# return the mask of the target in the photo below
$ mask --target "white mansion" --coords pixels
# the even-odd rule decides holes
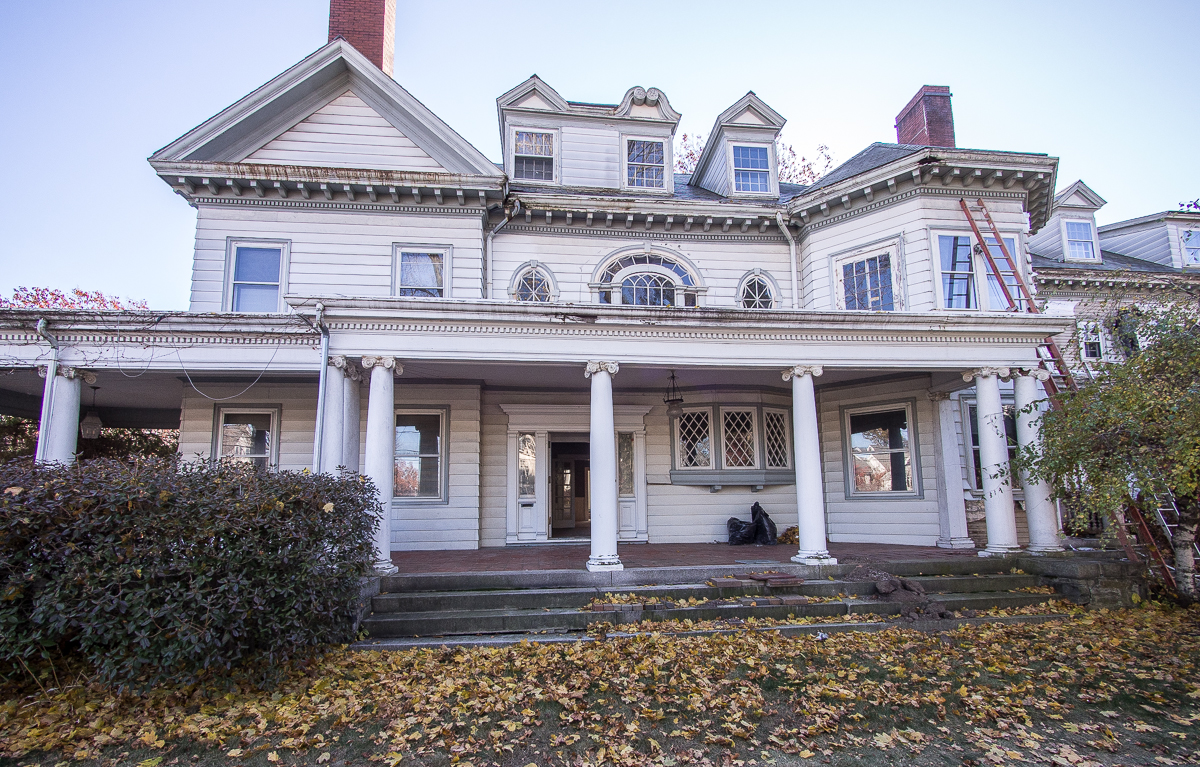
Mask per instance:
[[[1030,275],[1029,240],[1051,217],[1057,159],[1040,154],[956,148],[947,88],[923,87],[898,119],[899,143],[875,143],[810,187],[779,183],[774,144],[785,120],[751,92],[717,116],[694,174],[673,174],[672,144],[680,116],[663,92],[634,86],[615,104],[572,103],[535,76],[497,99],[504,162],[491,162],[391,78],[388,35],[331,29],[332,42],[149,158],[156,173],[198,212],[190,309],[185,312],[0,311],[4,402],[41,414],[40,459],[71,461],[83,415],[114,425],[178,427],[184,457],[235,457],[280,469],[361,470],[379,485],[385,512],[377,545],[382,567],[400,549],[465,549],[589,539],[589,569],[621,568],[617,542],[709,542],[726,538],[726,520],[759,501],[782,527],[799,523],[799,562],[829,563],[827,540],[1050,551],[1059,546],[1058,520],[1046,488],[1008,475],[1004,407],[1041,399],[1039,345],[1074,326],[1073,318],[1010,311],[962,207],[985,205],[1026,280]],[[986,511],[986,541],[968,535],[967,508]],[[1037,419],[1026,415],[1015,424],[1020,442],[1037,440]]]

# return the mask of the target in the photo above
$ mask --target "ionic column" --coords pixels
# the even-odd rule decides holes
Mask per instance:
[[[1032,552],[1050,552],[1063,550],[1059,536],[1059,524],[1050,489],[1046,483],[1033,479],[1026,470],[1022,469],[1020,475],[1030,540],[1027,549]],[[1015,370],[1014,385],[1017,436],[1018,444],[1023,451],[1040,452],[1041,441],[1040,432],[1041,415],[1037,407],[1039,401],[1038,382],[1049,379],[1049,373],[1039,368]]]
[[[953,403],[948,392],[930,392],[928,396],[934,405],[935,423],[935,449],[938,456],[937,476],[938,480],[939,536],[936,545],[943,548],[975,549],[975,544],[969,536],[967,528],[961,455],[954,420]]]
[[[330,356],[327,361],[327,367],[325,384],[320,472],[335,474],[339,465],[343,465],[344,409],[345,369],[348,363],[344,356]]]
[[[607,361],[592,361],[587,364],[585,376],[591,378],[590,421],[590,483],[591,517],[591,554],[587,564],[588,571],[623,570],[617,551],[618,524],[618,500],[616,443],[612,388],[612,378],[619,370],[619,363]]]
[[[1008,445],[999,387],[999,377],[1009,377],[1009,368],[982,368],[962,374],[965,381],[975,380],[976,389],[982,482],[984,495],[985,518],[988,541],[986,549],[979,556],[1000,555],[1019,551],[1012,486],[1010,482]]]
[[[795,366],[782,372],[783,381],[792,381],[793,399],[793,431],[795,456],[799,549],[791,561],[813,565],[836,564],[837,560],[830,556],[827,545],[820,447],[818,431],[818,416],[813,378],[822,374],[822,366]]]
[[[395,422],[394,389],[394,375],[402,374],[403,368],[393,357],[377,356],[362,357],[362,367],[370,371],[370,376],[364,474],[372,480],[377,488],[381,514],[375,539],[376,559],[376,571],[381,574],[392,574],[398,570],[391,562],[391,510],[394,482]]]
[[[360,402],[362,374],[360,366],[350,364],[345,367],[343,398],[343,421],[344,427],[342,443],[342,463],[348,471],[356,473],[360,470],[360,450],[361,416]]]
[[[36,457],[39,462],[50,462],[73,463],[77,449],[79,430],[81,391],[81,382],[95,383],[95,374],[59,364],[53,378],[48,378],[49,367],[38,367],[39,375],[47,379],[43,399]]]

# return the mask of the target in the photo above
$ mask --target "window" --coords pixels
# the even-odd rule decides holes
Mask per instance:
[[[618,496],[635,496],[634,465],[634,437],[633,433],[622,432],[617,434],[618,478]]]
[[[861,411],[847,411],[851,476],[849,486],[852,494],[873,493],[912,493],[915,489],[913,483],[913,441],[910,432],[911,406],[902,406],[883,410]]]
[[[664,188],[665,178],[665,166],[664,145],[662,141],[656,141],[629,139],[627,143],[627,187]]]
[[[283,252],[283,246],[249,245],[234,246],[230,309],[235,312],[278,312]]]
[[[599,274],[597,288],[600,303],[615,303],[646,306],[693,307],[697,305],[696,283],[690,271],[672,258],[655,253],[636,253],[615,259]]]
[[[763,414],[766,465],[768,469],[789,469],[791,465],[791,457],[792,453],[788,437],[788,415],[787,411],[764,409]]]
[[[399,249],[398,256],[396,295],[402,297],[440,298],[445,296],[445,272],[447,257],[447,251]]]
[[[532,498],[536,496],[536,442],[535,435],[530,433],[520,433],[518,437],[518,498]]]
[[[621,284],[621,303],[628,305],[657,306],[676,306],[675,282],[665,275],[653,273],[638,273],[625,278]]]
[[[759,465],[756,456],[757,433],[756,424],[756,409],[722,409],[723,468],[731,469],[746,468],[755,468]]]
[[[765,193],[770,191],[769,155],[768,147],[744,146],[734,146],[733,151],[735,192]]]
[[[257,467],[264,468],[274,465],[276,425],[278,421],[278,410],[271,409],[222,408],[219,412],[219,428],[216,437],[216,454],[219,458],[249,463]]]
[[[943,295],[943,308],[952,309],[976,309],[972,245],[971,237],[938,235],[939,245]]]
[[[443,481],[442,477],[444,444],[443,431],[444,411],[400,411],[396,416],[394,466],[394,498],[441,498],[443,494]]]
[[[554,134],[522,131],[517,131],[515,135],[513,170],[513,179],[540,181],[554,181]]]
[[[989,251],[1014,303],[1020,311],[1026,311],[1026,305],[1017,276],[1004,256],[994,236],[985,236]],[[1000,285],[1000,281],[985,260],[983,265],[988,277],[988,291],[989,309],[993,311],[1010,311],[1009,304]],[[1011,238],[1003,238],[1004,245],[1010,255],[1016,260],[1015,240]]]
[[[1092,227],[1090,222],[1076,221],[1065,221],[1067,245],[1066,256],[1069,259],[1091,260],[1095,259]]]
[[[531,267],[522,272],[515,282],[513,290],[513,298],[518,301],[533,302],[549,302],[553,300],[553,286],[548,276],[536,267]]]
[[[983,488],[980,448],[978,415],[977,406],[973,403],[968,403],[968,419],[970,423],[971,434],[973,485],[976,491],[982,492]],[[1003,405],[1004,418],[1008,447],[1009,460],[1014,460],[1017,450],[1015,407],[1011,402]]]
[[[1086,360],[1103,360],[1103,351],[1102,332],[1099,323],[1093,322],[1082,322],[1078,325],[1080,350],[1082,358]]]
[[[684,411],[676,420],[677,466],[681,469],[712,468],[711,439],[711,414],[708,409]]]
[[[1181,238],[1183,245],[1183,263],[1185,267],[1193,267],[1200,266],[1200,230],[1185,230],[1181,232]]]
[[[766,278],[757,273],[744,280],[739,294],[741,306],[748,309],[770,309],[775,305],[771,286]]]
[[[842,269],[845,303],[845,309],[850,310],[894,311],[890,254],[884,253],[879,255],[843,264]]]

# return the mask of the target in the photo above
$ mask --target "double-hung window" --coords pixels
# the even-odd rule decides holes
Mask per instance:
[[[733,146],[734,186],[736,192],[753,193],[766,193],[770,191],[769,149],[764,146],[738,146]]]
[[[884,253],[842,264],[842,272],[845,306],[846,310],[894,311],[894,305],[890,254]]]
[[[630,187],[663,189],[665,184],[665,165],[664,142],[638,139],[627,139],[626,174],[626,185]]]
[[[977,492],[983,492],[983,483],[980,444],[980,436],[977,405],[972,402],[967,405],[968,416],[971,432],[972,466],[972,485]],[[1003,405],[1004,422],[1008,448],[1008,454],[1010,462],[1016,457],[1018,444],[1016,434],[1015,405],[1008,403]]]
[[[1012,311],[1004,294],[1005,287],[1019,311],[1026,308],[1018,276],[1013,270],[998,241],[991,235],[984,235],[984,241],[995,265],[995,272],[989,264],[981,246],[970,235],[937,235],[941,276],[943,309],[986,309],[992,311]],[[1017,239],[1005,236],[1003,240],[1004,247],[1013,258],[1017,258]],[[986,290],[978,288],[976,276],[980,272],[984,273]]]
[[[275,465],[277,430],[279,412],[277,408],[225,407],[218,410],[218,428],[215,438],[215,453],[218,458],[251,464],[257,467],[266,468]]]
[[[912,431],[912,405],[905,404],[878,408],[858,408],[845,411],[845,427],[848,434],[848,487],[850,494],[915,493],[914,478],[914,435]]]
[[[554,181],[555,147],[554,134],[546,132],[516,131],[514,143],[513,178],[519,180]]]
[[[1066,239],[1066,257],[1071,260],[1095,260],[1092,224],[1088,222],[1080,221],[1065,221]]]
[[[950,309],[976,309],[977,305],[975,291],[974,262],[971,236],[938,235],[938,239],[942,282],[943,308]]]
[[[1094,321],[1086,321],[1078,323],[1079,343],[1081,355],[1084,360],[1095,361],[1102,360],[1104,355],[1102,331],[1099,323]]]
[[[396,246],[396,278],[395,295],[402,297],[440,298],[446,296],[446,273],[449,253],[448,249]]]
[[[394,458],[394,497],[401,498],[443,499],[444,488],[443,471],[445,463],[445,449],[444,428],[446,412],[442,410],[400,410],[396,415]]]
[[[284,246],[280,244],[238,244],[233,245],[230,293],[230,310],[236,312],[279,312],[281,278],[284,259]]]
[[[1200,267],[1200,230],[1183,230],[1181,233],[1181,239],[1183,247],[1183,265],[1186,267]]]
[[[1018,311],[1025,311],[1027,307],[1017,277],[995,238],[989,235],[984,238],[991,256]],[[1010,311],[1009,304],[1000,285],[1000,281],[985,260],[983,267],[988,275],[988,308],[992,311]],[[1016,260],[1015,240],[1004,236],[1003,243],[1009,254]]]

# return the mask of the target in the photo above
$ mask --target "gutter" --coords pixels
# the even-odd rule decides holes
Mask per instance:
[[[52,355],[47,367],[46,381],[44,387],[37,445],[35,455],[35,460],[40,463],[46,461],[45,453],[48,447],[52,413],[52,405],[59,358],[59,344],[57,339],[47,331],[47,323],[45,318],[39,318],[35,331],[51,345]]]
[[[329,340],[330,336],[328,326],[324,323],[323,318],[325,307],[323,303],[319,302],[315,306],[316,311],[314,325],[321,335],[319,381],[319,386],[313,454],[313,466],[312,470],[314,474],[320,473],[322,454],[325,409],[326,405],[326,382],[328,362]]]
[[[486,280],[484,297],[489,299],[494,298],[494,269],[493,248],[492,244],[494,235],[511,221],[521,210],[521,200],[515,199],[513,209],[506,215],[505,219],[488,232],[485,242],[485,256]]]
[[[780,229],[788,240],[790,256],[792,309],[800,309],[799,296],[798,267],[796,247],[795,241],[789,230],[788,224],[784,216],[781,212],[776,212],[776,220]]]

